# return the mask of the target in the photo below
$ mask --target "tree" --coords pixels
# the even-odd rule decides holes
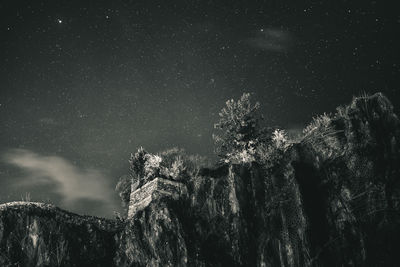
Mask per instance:
[[[122,205],[125,208],[127,208],[129,204],[130,200],[131,188],[132,181],[132,177],[129,175],[122,175],[119,179],[117,184],[115,188],[115,190],[118,194],[121,199]]]
[[[145,168],[148,157],[147,156],[148,154],[141,146],[136,153],[130,155],[129,164],[129,175],[122,175],[119,179],[115,189],[119,195],[121,199],[123,207],[127,208],[129,204],[131,191],[132,189],[134,190],[136,188],[132,188],[132,184],[139,186],[139,183],[143,184],[146,177],[146,170]]]
[[[254,150],[257,145],[264,140],[266,129],[260,125],[261,121],[264,118],[260,115],[259,110],[260,105],[257,101],[253,106],[250,101],[250,93],[244,93],[239,100],[235,101],[232,99],[227,101],[225,107],[219,112],[219,120],[213,127],[218,130],[218,134],[213,134],[213,138],[216,146],[216,153],[226,161],[235,156],[243,157],[245,159],[250,160],[255,151]]]

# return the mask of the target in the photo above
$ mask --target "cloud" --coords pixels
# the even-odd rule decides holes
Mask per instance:
[[[257,32],[256,36],[248,39],[247,42],[251,47],[258,49],[275,52],[285,52],[289,49],[293,42],[293,37],[291,33],[280,29],[270,28],[265,28],[267,29],[262,29]]]
[[[109,179],[102,174],[99,170],[93,169],[84,169],[76,166],[62,157],[54,156],[46,156],[40,155],[29,150],[21,149],[14,149],[9,151],[4,155],[4,159],[7,163],[18,167],[24,170],[26,174],[23,181],[24,186],[43,184],[54,184],[54,190],[61,198],[62,206],[68,209],[84,211],[80,205],[87,203],[91,203],[92,207],[98,209],[95,205],[102,205],[104,208],[117,210],[114,193]],[[88,213],[94,214],[89,211]]]

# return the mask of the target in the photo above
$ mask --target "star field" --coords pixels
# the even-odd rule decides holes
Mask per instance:
[[[381,91],[389,97],[397,109],[400,103],[399,79],[400,75],[400,18],[394,2],[364,1],[310,1],[306,2],[272,1],[104,1],[35,1],[7,0],[0,3],[0,152],[5,153],[11,149],[25,149],[41,155],[52,155],[65,159],[77,168],[92,168],[100,171],[114,183],[117,177],[126,172],[129,153],[141,145],[152,153],[175,146],[185,148],[188,152],[211,156],[213,150],[211,134],[220,109],[228,98],[236,98],[244,92],[254,92],[253,98],[260,101],[267,125],[299,129],[316,114],[333,111],[336,106],[349,102],[353,95]],[[3,161],[0,165],[0,202],[17,199],[28,189],[33,198],[60,201],[57,193],[44,191],[42,186],[12,186],[14,181],[23,182],[21,170]],[[96,210],[91,213],[109,215],[109,211]],[[81,213],[91,209],[94,203],[90,202]]]

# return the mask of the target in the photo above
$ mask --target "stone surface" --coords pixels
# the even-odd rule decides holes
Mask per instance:
[[[186,186],[182,183],[169,180],[161,178],[155,178],[141,187],[132,192],[130,198],[130,202],[128,212],[128,218],[132,218],[138,211],[142,210],[150,204],[154,199],[163,197],[170,198],[175,200],[179,200],[179,198],[186,195],[187,191]]]
[[[115,248],[114,236],[119,230],[120,226],[115,221],[89,216],[80,216],[60,209],[48,204],[32,202],[24,202],[20,201],[0,205],[0,266],[112,266]]]
[[[0,266],[289,266],[400,266],[400,260],[397,254],[400,235],[400,123],[389,101],[383,95],[377,94],[370,97],[357,98],[325,120],[327,124],[316,124],[307,136],[287,149],[267,152],[265,161],[242,164],[228,164],[209,169],[202,169],[194,176],[188,177],[180,183],[158,178],[151,181],[132,193],[129,219],[119,222],[94,217],[80,216],[59,209],[51,205],[23,202],[0,205]]]

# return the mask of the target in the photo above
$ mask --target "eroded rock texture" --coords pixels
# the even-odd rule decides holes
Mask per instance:
[[[164,192],[166,187],[148,186],[138,191],[131,205],[136,205],[129,219],[119,223],[95,218],[86,218],[45,206],[33,205],[18,205],[0,206],[0,265],[53,266],[281,266],[400,266],[396,245],[400,237],[400,192],[399,188],[400,170],[400,131],[399,122],[389,101],[380,94],[369,97],[355,98],[349,106],[339,108],[335,115],[318,117],[305,131],[304,136],[299,140],[271,151],[266,149],[257,161],[238,164],[227,163],[212,169],[203,169],[195,175],[179,182],[186,188],[182,192],[173,188],[170,194]],[[57,250],[63,253],[60,262]]]
[[[0,205],[0,266],[109,266],[113,265],[113,261],[115,248],[114,235],[118,228],[118,224],[112,221],[100,218],[81,216],[61,210],[51,205],[41,203],[27,202],[15,202],[6,204]]]

